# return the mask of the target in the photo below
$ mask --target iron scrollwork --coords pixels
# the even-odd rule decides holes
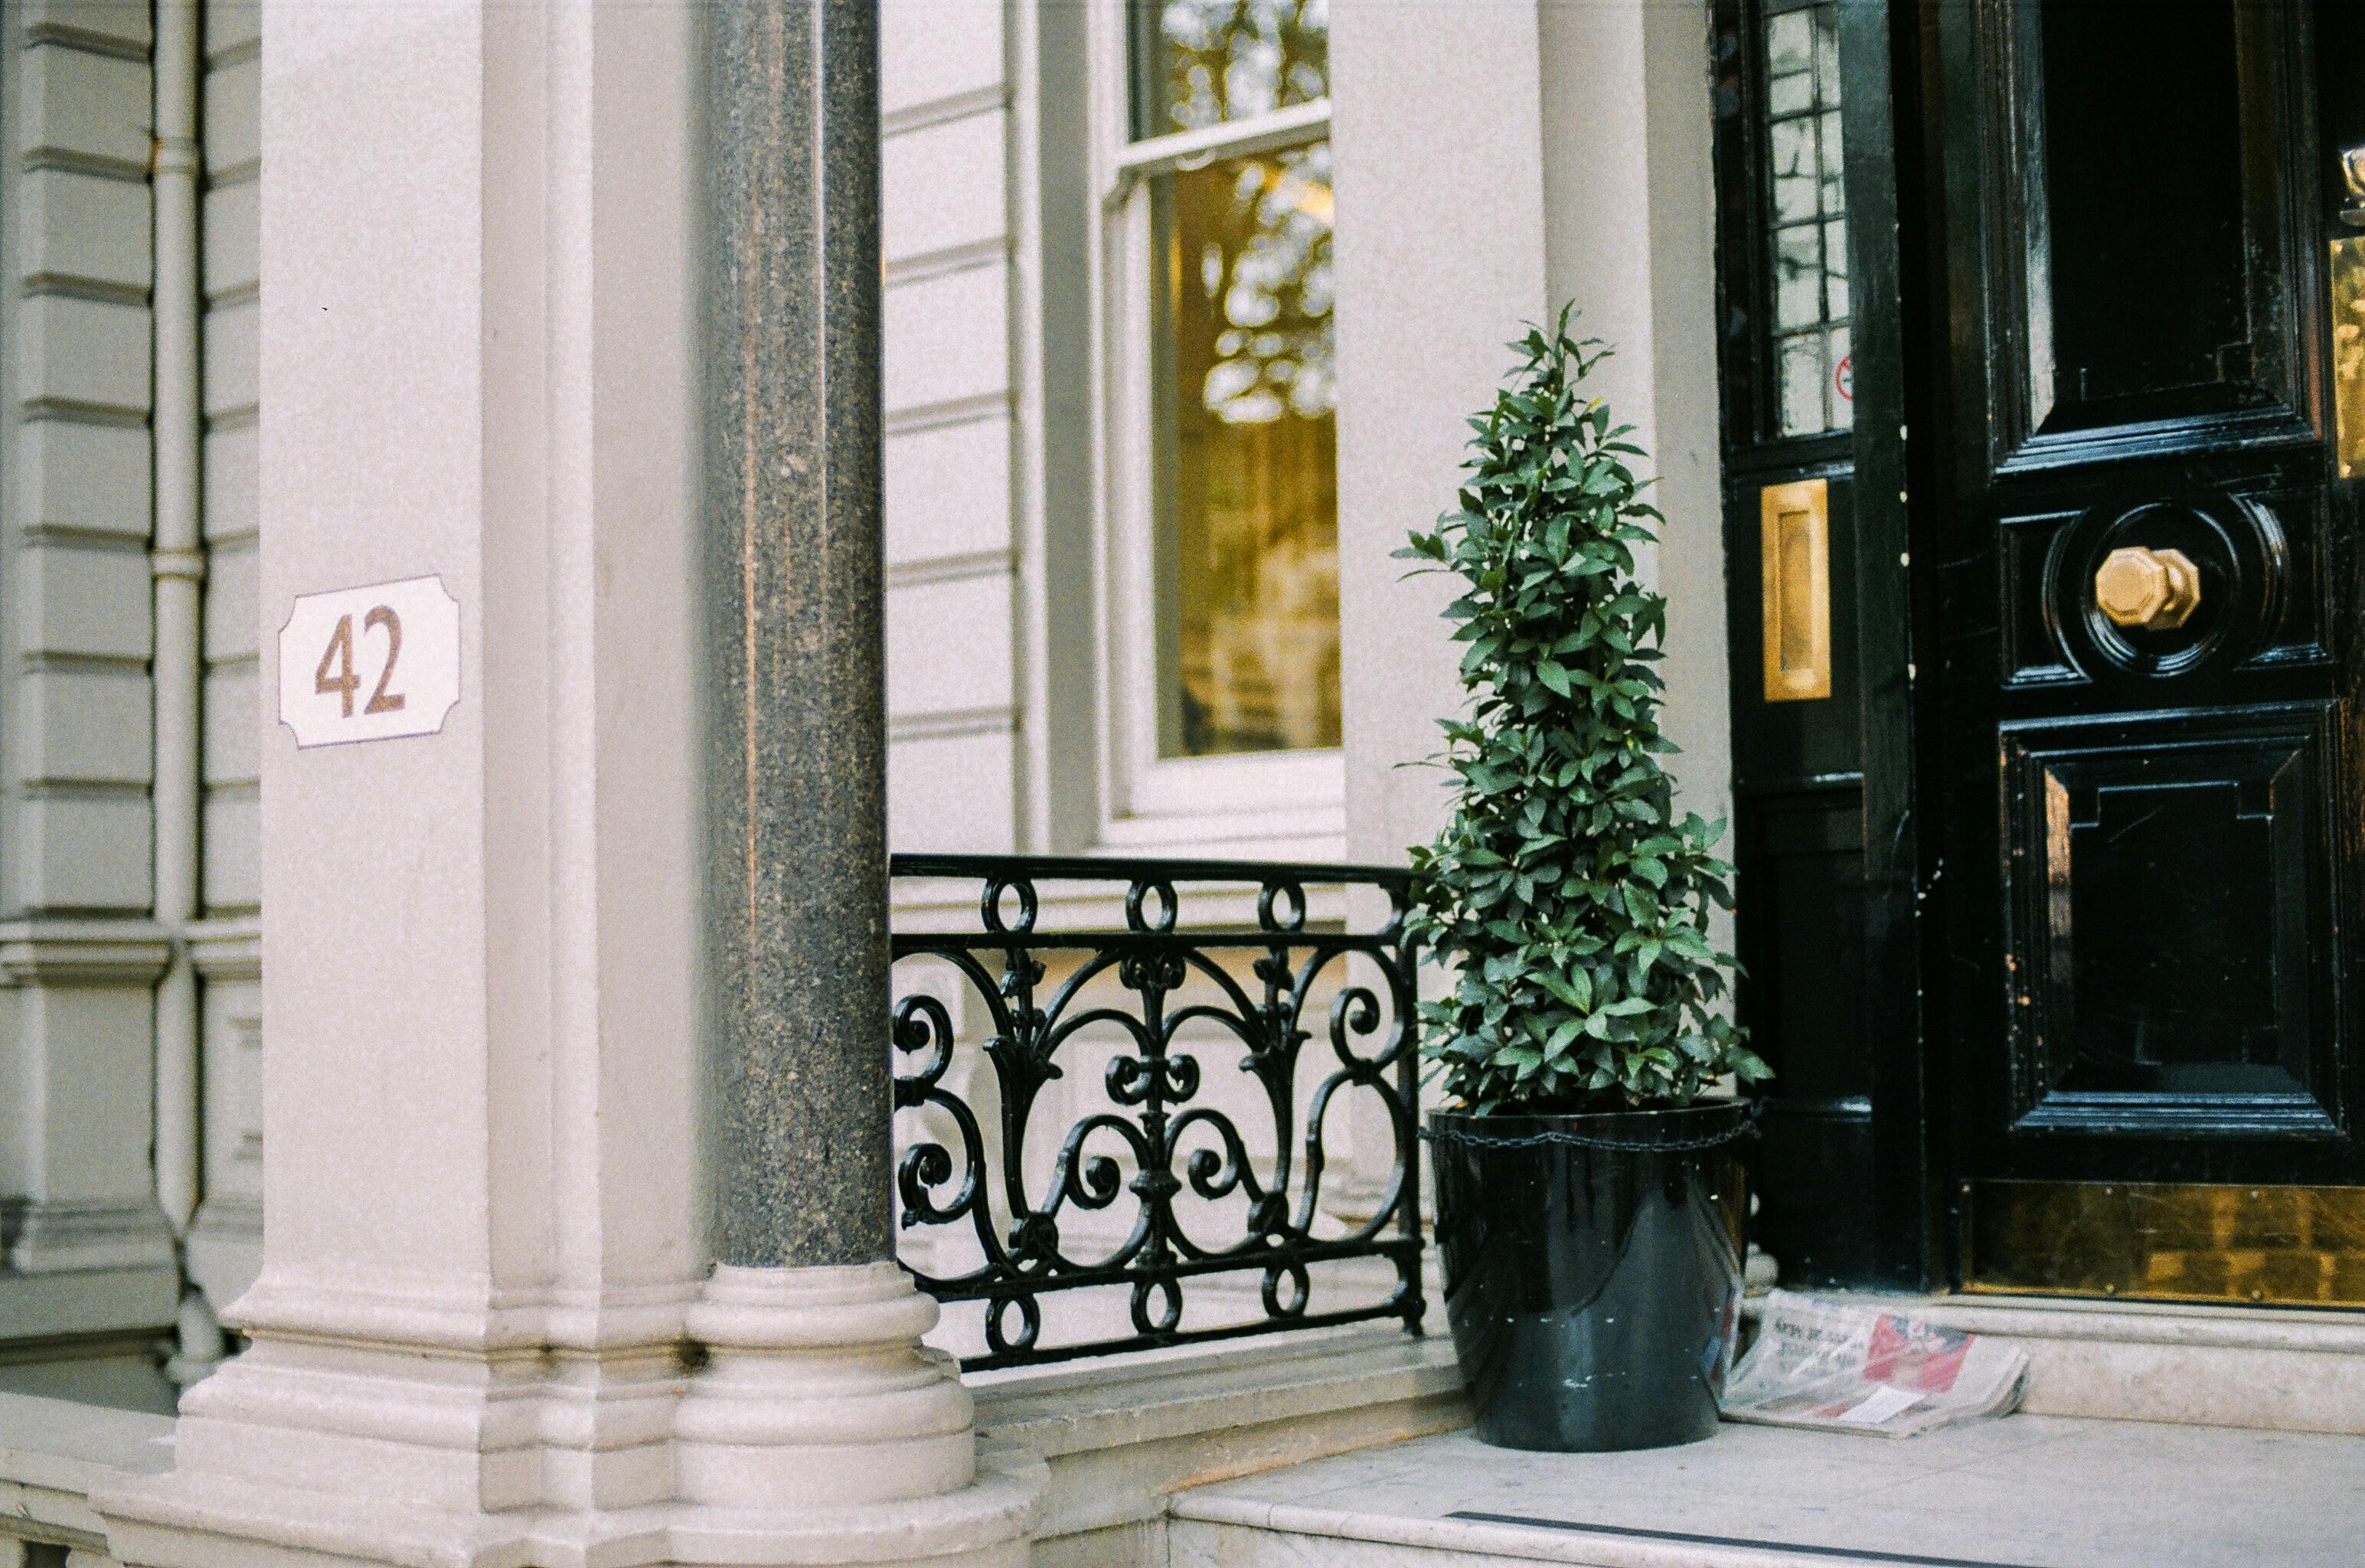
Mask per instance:
[[[1421,1316],[1414,955],[1403,931],[1410,884],[1402,871],[1331,866],[965,856],[896,856],[896,878],[958,879],[979,888],[977,930],[896,932],[893,958],[947,967],[975,1009],[985,1079],[965,1093],[954,1070],[959,1041],[952,1006],[932,991],[907,987],[893,1010],[896,1109],[924,1113],[931,1134],[901,1152],[896,1175],[903,1226],[956,1226],[982,1261],[939,1276],[915,1268],[920,1285],[944,1303],[982,1303],[985,1351],[963,1361],[980,1369],[1393,1317],[1418,1334]],[[1344,1095],[1375,1095],[1393,1140],[1392,1170],[1345,1221],[1325,1212],[1326,1129]],[[1044,1303],[1058,1294],[1114,1285],[1130,1294],[1130,1332],[1046,1343]],[[1045,1091],[1090,1050],[1106,1052],[1096,1105],[1060,1126],[1056,1148],[1037,1141]],[[1124,929],[1050,930],[1040,924],[1045,883],[1122,895]],[[1368,933],[1308,924],[1307,886],[1376,889],[1388,913]],[[1210,1101],[1211,1041],[1236,1058],[1272,1137],[1253,1147],[1236,1119]],[[1256,1284],[1261,1316],[1185,1326],[1185,1289],[1221,1277]],[[1324,1300],[1317,1266],[1354,1260],[1384,1260],[1395,1277],[1380,1299]],[[1182,921],[1182,890],[1200,897],[1255,888],[1255,922],[1191,927]],[[1303,1021],[1328,995],[1326,1055]],[[1130,1226],[1086,1224],[1130,1198]],[[1220,1238],[1200,1234],[1213,1217],[1227,1224]],[[1095,1233],[1080,1244],[1062,1228]]]

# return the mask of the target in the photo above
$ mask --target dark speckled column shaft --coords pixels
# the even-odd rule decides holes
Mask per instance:
[[[712,983],[715,1248],[722,1262],[758,1267],[839,1264],[891,1258],[880,451],[881,423],[876,0],[719,0],[707,10],[706,477],[708,949]]]

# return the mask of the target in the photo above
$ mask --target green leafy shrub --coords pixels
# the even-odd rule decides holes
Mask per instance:
[[[1467,717],[1443,721],[1458,801],[1452,819],[1432,846],[1413,850],[1418,889],[1412,927],[1459,976],[1452,997],[1421,1005],[1425,1051],[1463,1108],[1477,1112],[1563,1113],[1686,1105],[1728,1074],[1748,1082],[1771,1074],[1716,1005],[1732,957],[1712,950],[1706,935],[1710,898],[1730,908],[1729,867],[1709,853],[1724,824],[1673,816],[1673,782],[1657,757],[1676,750],[1656,724],[1666,600],[1635,582],[1633,549],[1661,520],[1623,459],[1643,455],[1580,382],[1608,351],[1596,340],[1572,341],[1565,309],[1552,332],[1534,330],[1515,348],[1525,359],[1481,418],[1458,508],[1396,554],[1461,576],[1467,590],[1445,610],[1465,649],[1460,674],[1474,703]]]

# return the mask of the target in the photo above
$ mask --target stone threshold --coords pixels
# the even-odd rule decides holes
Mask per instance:
[[[983,1438],[1026,1447],[1048,1460],[1052,1480],[1038,1529],[1037,1568],[1166,1563],[1167,1497],[1213,1498],[1205,1488],[1227,1479],[1278,1473],[1323,1456],[1388,1452],[1384,1446],[1467,1425],[1458,1370],[1440,1320],[1436,1333],[1417,1340],[1384,1325],[970,1376]],[[2016,1340],[2033,1356],[2026,1414],[2346,1433],[2365,1433],[2365,1313],[2155,1305],[2007,1296],[1857,1294],[1851,1298]],[[1632,1540],[1622,1544],[1634,1562],[1688,1562],[1698,1543]],[[1471,1519],[1452,1527],[1503,1529]]]
[[[1907,1439],[1728,1425],[1702,1444],[1634,1453],[1560,1456],[1486,1448],[1465,1432],[1435,1436],[1181,1494],[1172,1501],[1165,1559],[1169,1568],[1474,1568],[1492,1563],[1548,1562],[1609,1568],[2349,1568],[2365,1536],[2365,1438],[2019,1415]]]
[[[2030,1377],[2022,1409],[2029,1414],[2365,1435],[2365,1312],[2298,1307],[2273,1308],[1978,1294],[1916,1295],[1828,1293],[1835,1298],[1918,1316],[2017,1343],[2031,1355]]]

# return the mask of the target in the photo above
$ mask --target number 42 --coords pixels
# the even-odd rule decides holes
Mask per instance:
[[[353,718],[354,695],[361,682],[354,673],[353,616],[340,616],[317,668],[315,689],[318,694],[335,694],[341,699],[342,717]],[[400,619],[390,606],[381,605],[372,608],[364,618],[364,632],[384,626],[387,640],[387,658],[375,688],[363,711],[365,715],[397,711],[405,708],[405,697],[387,690],[401,648]]]

